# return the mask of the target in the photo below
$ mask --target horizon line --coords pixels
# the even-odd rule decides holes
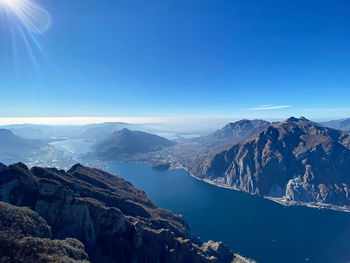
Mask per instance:
[[[194,117],[185,117],[181,116],[177,117],[176,116],[162,117],[117,117],[113,116],[107,117],[78,117],[73,117],[0,117],[0,126],[15,125],[59,125],[80,126],[78,125],[96,124],[112,122],[121,122],[133,124],[150,124],[172,122],[188,122],[199,120],[203,121],[204,119],[208,120],[225,120],[236,121],[244,119],[259,119],[273,121],[279,121],[287,118],[280,117],[258,118],[254,117],[250,118],[245,116],[238,117],[234,116],[230,117],[229,116],[223,117],[225,116],[216,117],[210,116],[206,117],[202,116]],[[336,119],[323,119],[321,121],[334,120],[340,120],[345,118],[340,118]],[[320,120],[322,119],[308,118],[307,119],[313,120]]]

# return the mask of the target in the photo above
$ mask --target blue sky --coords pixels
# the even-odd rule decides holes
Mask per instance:
[[[50,13],[52,22],[45,32],[28,32],[15,15],[1,16],[0,37],[0,117],[103,116],[147,116],[212,117],[281,118],[293,115],[319,119],[326,119],[350,117],[350,1],[316,1],[310,0],[276,1],[246,0],[242,1],[186,0],[133,1],[105,0],[32,0]],[[27,40],[20,36],[19,27],[23,30]]]

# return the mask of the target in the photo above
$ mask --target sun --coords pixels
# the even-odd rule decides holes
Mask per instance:
[[[36,3],[35,0],[0,0],[0,7],[3,7],[8,14],[12,14],[12,16],[9,16],[10,21],[14,22],[19,20],[27,30],[32,33],[42,33],[49,29],[51,25],[51,14],[46,10]]]
[[[19,6],[19,4],[20,6],[22,1],[20,0],[0,0],[0,3],[11,8],[15,8]]]
[[[45,39],[44,33],[50,29],[52,22],[51,13],[39,4],[41,0],[0,0],[0,38],[2,38],[2,33],[9,34],[9,37],[4,37],[10,41],[13,51],[14,59],[25,52],[34,65],[35,69],[39,71],[39,63],[38,59],[40,55],[44,55],[44,47],[42,44]]]

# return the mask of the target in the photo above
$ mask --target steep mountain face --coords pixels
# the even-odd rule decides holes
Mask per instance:
[[[153,204],[146,196],[144,192],[136,189],[128,182],[114,175],[95,169],[87,168],[80,165],[74,165],[68,172],[51,168],[34,167],[30,170],[23,164],[19,163],[11,166],[0,165],[0,200],[16,206],[27,206],[35,212],[25,209],[34,219],[35,226],[25,225],[31,232],[27,234],[39,238],[47,238],[66,239],[66,243],[80,251],[82,246],[67,238],[73,238],[82,241],[91,262],[195,262],[239,262],[232,252],[221,242],[210,241],[202,244],[197,240],[191,241],[189,228],[183,217],[162,209]],[[50,239],[46,242],[57,242]],[[18,242],[16,237],[14,243]],[[83,255],[80,259],[84,259]]]
[[[209,135],[193,139],[193,141],[200,143],[202,146],[204,145],[209,148],[209,152],[214,152],[218,150],[222,150],[226,147],[243,141],[252,136],[256,134],[266,127],[270,123],[263,120],[244,120],[246,119],[235,122],[227,124],[226,126]]]
[[[348,119],[334,120],[326,122],[325,122],[320,123],[324,126],[336,129],[343,130],[350,130],[350,118],[346,118]]]
[[[217,154],[200,158],[196,160],[191,164],[189,169],[194,176],[209,180],[222,185],[226,185],[246,192],[265,196],[282,197],[289,201],[316,202],[341,206],[350,206],[350,133],[324,127],[302,117],[299,119],[291,117],[285,121],[268,125],[263,131],[243,142],[235,145]]]
[[[78,263],[88,263],[88,256],[84,250],[84,245],[79,241],[75,239],[69,238],[62,240],[53,240],[50,226],[48,225],[46,221],[35,212],[29,209],[15,206],[2,202],[0,202],[0,248],[1,262],[32,262],[45,263],[49,262]]]
[[[138,131],[132,131],[125,128],[120,131],[115,132],[110,136],[106,139],[99,143],[95,144],[91,153],[87,155],[87,158],[96,158],[103,160],[114,160],[118,158],[118,156],[125,155],[130,156],[135,154],[139,154],[158,151],[166,147],[173,145],[172,142],[162,137],[152,134],[144,132]]]

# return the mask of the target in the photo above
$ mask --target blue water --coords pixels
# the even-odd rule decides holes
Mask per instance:
[[[350,213],[304,207],[285,207],[271,201],[244,193],[232,190],[220,188],[194,179],[184,170],[157,171],[144,164],[130,163],[112,163],[107,171],[115,173],[129,181],[135,186],[145,191],[150,199],[159,206],[179,214],[183,214],[190,227],[192,232],[204,241],[211,239],[217,241],[222,240],[235,252],[253,258],[262,263],[315,262],[319,263],[350,262]]]
[[[93,144],[82,139],[66,139],[61,141],[57,141],[49,143],[50,145],[63,152],[66,156],[70,156],[73,160],[78,161],[79,154],[80,155],[89,152],[92,145]]]

